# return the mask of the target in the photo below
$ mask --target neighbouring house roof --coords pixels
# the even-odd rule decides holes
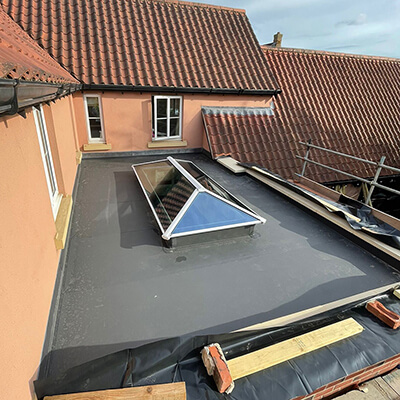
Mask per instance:
[[[278,87],[260,47],[244,10],[170,0],[122,0],[117,2],[93,0],[46,0],[39,2],[28,0],[0,0],[5,9],[11,17],[60,63],[84,83],[91,85],[131,85],[147,88],[186,88],[210,90],[233,89],[240,91],[275,91]]]
[[[298,144],[306,141],[311,138],[314,144],[378,162],[381,156],[386,156],[388,165],[400,167],[400,147],[399,143],[400,121],[400,60],[380,57],[361,56],[317,51],[264,47],[264,53],[273,73],[278,79],[282,92],[275,100],[275,108],[272,113],[256,114],[244,108],[242,113],[221,112],[220,108],[209,108],[203,111],[205,123],[213,156],[228,154],[239,161],[257,163],[287,178],[292,178],[294,173],[301,171],[302,161],[296,159],[296,154],[305,155],[305,147]],[[375,169],[360,163],[324,153],[313,149],[310,155],[315,160],[360,176],[374,176]],[[324,182],[347,179],[346,177],[315,166],[307,165],[307,176],[320,182]],[[389,174],[389,170],[383,170],[381,174]]]
[[[11,79],[19,79],[29,81],[36,81],[56,83],[79,83],[73,77],[54,60],[26,33],[10,18],[0,5],[0,78]]]

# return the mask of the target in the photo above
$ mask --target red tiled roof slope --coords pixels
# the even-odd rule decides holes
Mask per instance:
[[[39,81],[57,83],[79,83],[55,61],[26,33],[8,16],[0,5],[0,78],[17,79],[32,81]]]
[[[305,155],[305,147],[298,144],[306,141],[311,138],[314,144],[378,162],[383,155],[387,157],[386,164],[400,168],[400,60],[383,58],[291,49],[265,47],[264,52],[273,73],[278,79],[282,92],[275,100],[274,116],[243,117],[213,116],[205,119],[208,127],[211,145],[214,156],[223,153],[231,153],[233,157],[244,162],[256,162],[286,178],[292,178],[294,173],[301,171],[302,161],[296,159],[296,154]],[[369,177],[374,175],[375,169],[360,163],[332,155],[313,149],[310,154],[312,159],[360,176]],[[320,182],[348,179],[344,176],[309,164],[305,175]],[[390,175],[390,170],[383,170],[381,174]]]
[[[259,90],[273,90],[277,88],[275,79],[269,72],[267,63],[246,15],[242,10],[169,0],[120,0],[114,1],[92,0],[0,0],[9,15],[57,60],[85,84],[129,85],[157,87],[211,88]]]

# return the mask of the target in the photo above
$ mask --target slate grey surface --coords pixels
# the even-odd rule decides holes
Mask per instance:
[[[213,178],[266,219],[268,223],[256,227],[254,236],[179,248],[170,253],[162,248],[160,234],[156,227],[152,214],[130,165],[162,157],[145,157],[83,160],[74,211],[53,337],[48,338],[52,348],[45,356],[46,374],[56,374],[68,368],[115,351],[159,339],[190,333],[222,333],[326,303],[400,280],[398,273],[393,269],[265,186],[247,176],[237,176],[200,154],[178,156],[193,161]]]

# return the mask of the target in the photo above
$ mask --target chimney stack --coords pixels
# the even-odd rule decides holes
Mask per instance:
[[[282,34],[279,32],[278,32],[274,35],[273,42],[273,47],[281,48],[279,47],[281,47],[283,34]]]

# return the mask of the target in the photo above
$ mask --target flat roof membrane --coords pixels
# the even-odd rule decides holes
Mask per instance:
[[[221,334],[315,307],[399,281],[399,272],[354,243],[323,221],[309,214],[277,192],[246,174],[235,175],[203,154],[179,154],[179,158],[192,162],[213,179],[213,185],[217,181],[232,194],[267,220],[267,224],[258,224],[255,235],[208,242],[193,246],[179,246],[171,252],[163,248],[159,229],[154,229],[154,216],[130,165],[159,160],[161,156],[121,157],[83,160],[79,168],[69,235],[61,260],[40,372],[41,377],[58,375],[70,368],[113,352],[166,338],[202,335]],[[277,398],[273,394],[259,398]],[[219,231],[227,236],[228,231]]]
[[[163,239],[168,240],[172,238],[238,227],[251,226],[265,222],[265,219],[259,216],[214,181],[192,163],[187,161],[178,161],[169,156],[167,160],[138,164],[132,166],[162,232]]]

